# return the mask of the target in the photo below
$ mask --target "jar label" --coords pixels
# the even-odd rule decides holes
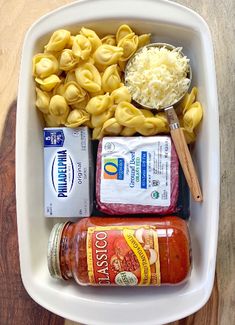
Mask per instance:
[[[97,285],[119,285],[123,286],[144,285],[160,285],[160,267],[158,243],[157,232],[155,227],[148,225],[139,225],[137,226],[108,226],[104,227],[100,226],[88,228],[87,237],[87,256],[88,272],[90,284]]]

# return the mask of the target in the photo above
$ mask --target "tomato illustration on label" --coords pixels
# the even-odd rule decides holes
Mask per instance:
[[[155,228],[147,225],[141,226],[118,226],[102,227],[100,226],[88,228],[87,245],[87,257],[88,271],[90,283],[94,285],[104,284],[129,285],[147,285],[154,284],[160,285],[160,268],[157,233]]]

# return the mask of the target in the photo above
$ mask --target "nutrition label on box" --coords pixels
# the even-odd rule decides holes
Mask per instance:
[[[171,178],[171,141],[169,137],[161,136],[163,137],[128,137],[124,138],[118,137],[113,137],[111,142],[108,137],[103,139],[102,148],[101,190],[101,202],[108,203],[139,204],[143,205],[170,206],[171,190],[170,182]]]

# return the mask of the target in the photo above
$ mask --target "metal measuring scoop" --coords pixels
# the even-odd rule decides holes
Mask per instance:
[[[192,159],[191,155],[188,148],[183,131],[180,127],[179,121],[176,113],[174,109],[174,105],[178,104],[183,98],[188,91],[191,83],[192,77],[192,72],[190,64],[188,70],[188,74],[187,76],[190,81],[188,87],[185,92],[177,101],[171,103],[166,107],[157,108],[158,112],[163,110],[166,114],[167,119],[169,124],[171,136],[177,152],[180,163],[193,198],[195,201],[200,202],[202,201],[202,194],[200,186],[194,165]],[[169,44],[163,43],[152,43],[145,46],[144,47],[164,47],[169,50],[173,50],[177,48]],[[127,84],[126,77],[128,73],[128,69],[136,55],[138,53],[144,49],[142,47],[130,58],[126,66],[125,71],[125,84]],[[144,108],[157,110],[155,108],[142,103],[135,100],[135,102]],[[184,55],[180,50],[179,52],[183,57]]]

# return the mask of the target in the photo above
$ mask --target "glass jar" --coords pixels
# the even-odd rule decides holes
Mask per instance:
[[[183,219],[173,216],[158,218],[126,218],[92,217],[82,219],[75,223],[71,222],[56,224],[52,230],[49,241],[48,248],[48,266],[51,276],[57,278],[67,280],[73,278],[80,285],[175,285],[186,281],[190,274],[191,270],[191,253],[189,233],[187,224]]]

